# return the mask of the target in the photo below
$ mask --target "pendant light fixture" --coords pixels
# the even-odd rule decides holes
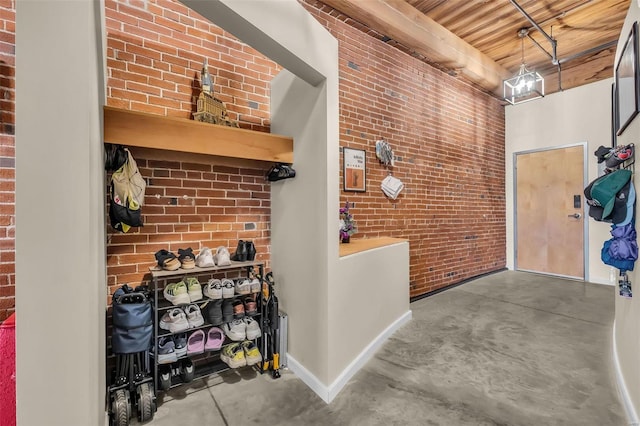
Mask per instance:
[[[524,57],[524,37],[528,36],[529,29],[523,28],[518,31],[521,42],[522,61],[518,73],[513,77],[503,81],[503,93],[504,99],[512,105],[536,99],[544,96],[544,78],[536,71],[527,69]]]

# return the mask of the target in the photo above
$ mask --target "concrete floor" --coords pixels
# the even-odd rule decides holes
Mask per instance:
[[[614,426],[627,424],[617,393],[611,355],[612,326],[614,315],[614,287],[597,285],[512,271],[506,271],[484,277],[411,304],[413,320],[395,333],[328,406],[289,371],[276,381],[246,367],[175,389],[159,397],[159,408],[151,425],[353,425],[441,425],[445,426],[480,425],[545,425]]]

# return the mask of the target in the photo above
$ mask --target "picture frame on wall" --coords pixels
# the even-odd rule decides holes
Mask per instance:
[[[343,150],[343,185],[344,191],[365,192],[366,190],[366,154],[364,150],[355,149],[344,147]]]
[[[639,89],[638,50],[638,23],[634,22],[629,35],[625,43],[615,71],[615,84],[617,96],[616,108],[615,113],[617,117],[617,128],[616,135],[620,136],[640,111]]]

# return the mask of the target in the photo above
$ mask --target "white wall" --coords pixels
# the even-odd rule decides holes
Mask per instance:
[[[16,270],[17,358],[17,419],[19,425],[100,425],[104,424],[105,378],[105,319],[106,293],[104,200],[105,186],[101,121],[104,87],[101,19],[103,4],[92,0],[72,1],[39,1],[21,0],[16,3]]]
[[[614,79],[608,79],[550,95],[544,98],[513,106],[506,106],[505,116],[506,184],[507,268],[514,269],[514,239],[513,156],[515,152],[587,142],[588,182],[597,177],[597,159],[593,154],[600,145],[611,146],[611,85]],[[586,272],[587,279],[592,282],[610,284],[610,268],[600,261],[600,252],[603,242],[610,238],[609,225],[589,220],[586,209],[582,214],[588,222],[588,258]]]
[[[640,413],[640,274],[638,270],[639,264],[637,261],[635,270],[629,273],[635,295],[631,300],[616,295],[615,306],[615,351],[619,375],[619,385],[626,388],[627,394],[623,393],[623,398],[630,420],[638,422],[638,413]],[[640,20],[640,9],[637,1],[631,1],[629,10],[622,29],[615,57],[618,58],[630,31],[633,22]],[[634,143],[637,147],[640,146],[639,140],[640,132],[640,116],[636,116],[634,120],[618,138],[618,144]],[[640,181],[635,172],[633,177],[635,187],[639,189]],[[636,151],[636,163],[639,155]],[[636,229],[638,229],[638,222],[636,218]],[[637,211],[638,201],[636,201],[636,213]]]

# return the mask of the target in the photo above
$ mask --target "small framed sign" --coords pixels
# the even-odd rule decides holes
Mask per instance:
[[[344,191],[366,192],[366,156],[364,150],[353,149],[344,147],[343,150],[343,173]]]

